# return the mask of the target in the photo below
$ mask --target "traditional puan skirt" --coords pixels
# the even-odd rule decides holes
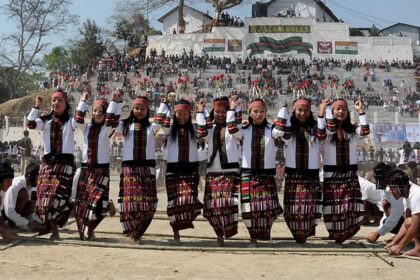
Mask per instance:
[[[124,165],[124,163],[120,181],[119,202],[121,210],[120,215],[120,221],[124,234],[136,240],[140,239],[149,226],[156,211],[158,199],[157,200],[156,181],[154,172],[154,168],[146,166]]]
[[[307,174],[298,174],[298,172],[288,172],[285,179],[284,202],[284,216],[286,223],[294,238],[299,243],[305,243],[307,238],[307,237],[315,235],[315,229],[322,214],[322,192],[318,175],[314,176],[311,176]]]
[[[109,165],[103,165],[95,167],[82,167],[78,183],[75,204],[75,216],[80,238],[83,239],[94,232],[94,230],[104,218],[109,210],[109,186],[110,176]]]
[[[217,236],[223,236],[227,238],[234,236],[238,231],[238,202],[240,182],[240,178],[239,173],[231,172],[212,173],[207,173],[204,197],[204,207],[203,216],[207,219],[214,230]]]
[[[280,205],[276,188],[274,175],[262,174],[253,174],[242,172],[241,193],[241,207],[243,220],[249,232],[251,239],[268,240],[270,239],[271,228],[275,220],[283,211]]]
[[[331,177],[324,178],[323,189],[323,210],[324,222],[329,233],[329,238],[334,240],[339,243],[343,242],[354,235],[359,231],[363,218],[364,208],[362,200],[359,182],[356,171],[349,171],[347,172],[334,172]]]
[[[48,234],[51,230],[50,221],[55,221],[58,227],[63,227],[67,221],[73,208],[73,206],[70,200],[72,186],[72,182],[75,169],[73,158],[74,157],[71,156],[58,159],[44,158],[41,164],[38,178],[37,189],[36,212],[42,223],[39,235]]]
[[[166,187],[168,200],[167,207],[167,213],[169,218],[170,224],[174,230],[181,230],[189,228],[194,228],[193,222],[201,212],[203,205],[198,199],[198,190],[199,176],[197,172],[194,172],[189,174],[177,173],[167,173],[166,178]]]

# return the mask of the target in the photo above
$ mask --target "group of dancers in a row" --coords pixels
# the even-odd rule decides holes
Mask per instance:
[[[141,96],[132,100],[132,108],[128,117],[120,120],[123,103],[121,93],[113,92],[110,102],[99,98],[92,103],[92,120],[85,121],[88,93],[83,93],[73,117],[66,93],[59,90],[51,95],[51,114],[38,116],[44,98],[37,96],[34,107],[28,116],[27,128],[42,130],[44,153],[37,183],[36,212],[42,223],[39,234],[51,233],[52,240],[59,238],[59,227],[63,227],[73,209],[81,240],[94,240],[94,231],[109,209],[110,154],[109,141],[112,134],[117,131],[123,135],[123,158],[118,202],[123,233],[138,243],[153,219],[158,204],[155,173],[155,136],[160,129],[166,134],[165,155],[167,163],[166,175],[167,213],[174,235],[174,244],[180,244],[180,230],[194,227],[193,222],[203,209],[203,214],[215,231],[218,245],[223,246],[224,240],[237,234],[239,206],[242,218],[249,232],[251,248],[257,245],[257,240],[269,240],[272,226],[277,217],[283,213],[287,225],[296,241],[303,244],[314,232],[322,213],[330,238],[341,244],[359,231],[364,212],[357,172],[356,137],[369,135],[369,128],[362,102],[356,101],[353,108],[359,115],[359,126],[351,124],[348,103],[344,100],[323,100],[319,107],[317,119],[313,116],[310,100],[304,98],[295,100],[291,109],[285,103],[280,109],[274,125],[267,121],[267,105],[262,99],[256,99],[248,104],[248,121],[242,122],[242,105],[238,96],[215,98],[209,111],[201,100],[197,105],[196,124],[193,125],[192,104],[184,99],[178,100],[172,109],[163,101],[151,122],[149,98]],[[284,209],[280,205],[275,181],[277,138],[281,138],[285,143],[285,172]],[[72,183],[75,172],[74,155],[74,132],[78,127],[83,133],[83,152],[82,165],[78,181],[75,202],[70,202]],[[208,143],[208,164],[203,203],[198,199],[199,163],[198,143],[204,139]],[[319,180],[320,160],[320,149],[323,145],[324,179],[322,189]]]

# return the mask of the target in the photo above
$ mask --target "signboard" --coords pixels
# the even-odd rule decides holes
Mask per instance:
[[[317,44],[317,52],[320,54],[332,54],[332,42],[328,42],[318,41]]]
[[[306,54],[312,57],[312,51],[313,47],[311,43],[307,42],[303,42],[302,37],[298,36],[290,37],[283,40],[278,40],[268,37],[264,36],[259,38],[259,42],[252,43],[247,46],[247,50],[250,50],[250,57],[255,55],[264,53],[264,51],[268,51],[272,53],[286,53],[294,51],[295,53],[302,54]]]
[[[242,50],[242,40],[232,39],[233,40],[228,40],[228,52],[241,52]]]
[[[311,33],[311,27],[308,25],[250,25],[249,28],[249,33]]]

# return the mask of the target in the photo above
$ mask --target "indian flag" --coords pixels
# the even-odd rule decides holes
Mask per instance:
[[[358,53],[358,44],[357,42],[343,41],[336,41],[335,44],[335,54],[346,54],[357,55]]]
[[[205,39],[203,42],[203,51],[208,52],[224,52],[225,50],[225,39]]]

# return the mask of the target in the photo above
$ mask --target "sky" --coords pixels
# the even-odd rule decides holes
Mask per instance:
[[[373,24],[380,29],[384,28],[399,22],[420,26],[420,0],[323,0],[336,16],[349,23],[351,27],[371,27]],[[87,19],[94,20],[100,27],[104,27],[110,29],[111,25],[108,19],[114,11],[116,0],[72,0],[73,3],[70,8],[69,12],[79,15],[80,19],[80,26]],[[52,46],[58,46],[67,44],[69,39],[77,35],[77,27],[73,27],[65,32],[48,38]],[[242,18],[251,16],[251,5],[258,1],[244,0],[242,4],[227,11],[230,15],[239,16]],[[165,5],[164,7],[149,14],[149,20],[154,28],[160,30],[162,25],[156,20],[177,5],[177,1],[172,1],[174,3]],[[185,0],[186,4],[205,12],[209,11],[210,16],[214,13],[214,9],[203,0]],[[6,18],[0,11],[0,34],[2,36],[15,29],[15,25],[11,20]],[[0,6],[8,1],[9,0],[0,0]],[[268,0],[261,0],[258,2],[268,2]]]

